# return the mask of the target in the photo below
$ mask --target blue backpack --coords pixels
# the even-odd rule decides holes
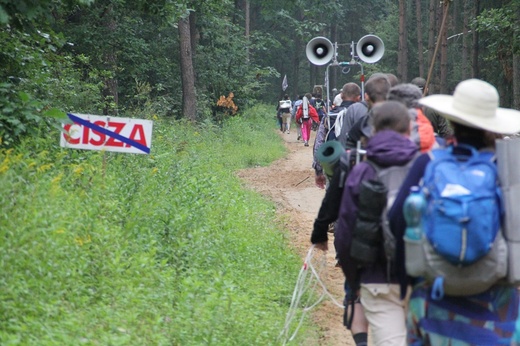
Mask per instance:
[[[493,163],[494,153],[490,152],[479,153],[472,147],[465,148],[472,153],[466,160],[453,154],[453,146],[446,149],[436,150],[432,152],[433,159],[428,166],[425,173],[423,183],[423,189],[429,202],[428,211],[423,218],[423,225],[428,239],[437,251],[453,264],[458,265],[468,265],[478,260],[488,253],[500,228],[501,208],[501,196],[496,165]]]
[[[471,146],[459,145],[459,146],[433,150],[422,181],[421,187],[428,206],[422,216],[423,239],[416,243],[405,238],[406,254],[406,268],[410,275],[423,277],[434,285],[432,295],[440,299],[445,293],[451,295],[469,295],[483,292],[507,274],[507,247],[501,231],[501,220],[503,215],[502,198],[493,152],[479,152]]]

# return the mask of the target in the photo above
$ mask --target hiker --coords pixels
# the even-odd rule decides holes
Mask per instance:
[[[409,109],[409,113],[412,120],[412,126],[411,139],[418,145],[421,152],[426,152],[438,145],[436,141],[434,131],[431,123],[422,111],[422,107],[418,103],[418,101],[422,96],[421,90],[415,85],[408,83],[404,83],[391,87],[387,95],[387,100],[394,100],[402,103]]]
[[[360,100],[360,87],[355,83],[345,83],[340,94],[342,102],[336,107],[330,110],[329,114],[321,121],[314,145],[313,166],[315,170],[315,182],[317,187],[324,188],[327,184],[327,190],[322,202],[318,215],[314,221],[311,239],[311,243],[315,244],[317,248],[324,251],[328,251],[328,232],[332,229],[331,226],[337,219],[341,196],[343,189],[343,182],[339,180],[345,178],[340,171],[339,162],[335,167],[332,174],[328,173],[326,178],[324,170],[320,163],[316,154],[318,149],[328,140],[335,141],[334,127],[338,116],[344,112],[351,106]],[[360,304],[355,292],[349,289],[347,280],[345,279],[344,291],[345,291],[343,323],[351,333],[357,346],[367,346],[367,337],[368,323],[365,318]],[[344,152],[344,148],[339,149]],[[352,302],[358,302],[353,305]]]
[[[380,73],[376,73],[367,80],[365,87],[365,100],[368,106],[368,110],[363,108],[360,110],[365,113],[349,128],[342,129],[341,133],[339,137],[341,143],[347,148],[356,148],[358,140],[362,142],[362,148],[368,138],[372,135],[371,114],[370,109],[379,102],[385,101],[388,92],[391,87],[391,85],[386,74]],[[349,117],[350,112],[349,112],[343,122],[344,126],[352,122]],[[361,103],[359,103],[355,106],[351,107],[351,110],[362,107]],[[349,131],[345,133],[346,129]]]
[[[321,165],[316,158],[316,153],[323,143],[327,141],[336,139],[335,129],[338,124],[336,122],[341,115],[346,112],[349,107],[360,100],[360,87],[355,83],[345,83],[340,94],[342,98],[342,103],[330,111],[325,117],[321,119],[320,123],[313,147],[313,161],[312,166],[315,170],[315,182],[317,187],[324,189],[327,181]]]
[[[297,134],[297,140],[299,141],[301,138],[301,126],[298,126],[300,125],[296,123],[296,116],[295,118],[296,111],[302,103],[303,97],[303,95],[297,95],[293,105],[292,108],[291,112],[292,122],[293,120],[296,124]]]
[[[308,92],[303,98],[302,103],[296,112],[296,120],[297,124],[301,127],[302,134],[302,138],[304,142],[304,146],[309,146],[308,142],[309,142],[312,124],[314,122],[319,122],[319,117],[317,112],[315,108],[311,105],[310,100],[313,96]]]
[[[341,105],[342,101],[342,97],[341,92],[338,92],[338,91],[335,87],[332,91],[332,97],[333,101],[331,107],[331,108],[338,107]]]
[[[374,134],[368,141],[366,148],[366,159],[353,167],[346,180],[341,201],[339,216],[335,231],[335,245],[341,266],[351,289],[359,292],[360,301],[369,326],[374,345],[406,345],[406,321],[405,301],[401,299],[397,278],[389,268],[390,264],[385,255],[383,244],[380,218],[384,210],[376,207],[379,206],[386,208],[387,202],[386,194],[383,200],[367,198],[363,189],[366,183],[379,179],[380,172],[393,175],[391,179],[396,182],[391,191],[395,194],[417,154],[418,146],[410,140],[410,117],[407,108],[402,103],[394,101],[382,101],[372,107],[372,117]],[[374,230],[374,242],[369,244],[361,242],[372,229]],[[397,176],[391,172],[394,167],[398,167]],[[372,254],[371,258],[364,258],[367,254]]]
[[[403,213],[403,208],[412,186],[418,186],[421,180],[429,175],[426,170],[429,163],[439,155],[434,152],[421,155],[416,159],[405,180],[388,215],[390,226],[397,240],[396,247],[396,269],[401,289],[401,298],[405,297],[409,283],[413,285],[409,306],[407,323],[409,345],[465,345],[470,344],[509,345],[518,315],[519,298],[516,286],[505,282],[490,283],[491,287],[472,295],[462,292],[454,296],[448,294],[440,295],[433,295],[446,286],[451,278],[447,275],[439,281],[442,285],[433,285],[424,278],[413,278],[407,275],[406,269],[410,267],[407,259],[412,254],[404,244],[403,237],[407,226]],[[450,155],[475,158],[486,154],[492,158],[496,139],[501,134],[514,134],[520,131],[520,112],[515,110],[500,108],[498,93],[495,87],[486,82],[476,79],[470,79],[458,83],[453,95],[432,95],[420,99],[419,103],[435,110],[449,120],[452,126],[457,145],[448,148]],[[451,185],[449,191],[451,198],[461,194],[461,187]],[[490,264],[489,272],[505,267],[503,271],[505,276],[507,267],[498,262]],[[485,227],[478,227],[478,230],[500,228],[501,217],[496,216],[497,226],[489,224]],[[480,276],[487,277],[490,273],[476,272],[472,275],[479,284]],[[457,277],[463,283],[469,282],[470,275]],[[436,224],[427,225],[423,222],[419,227],[435,227]],[[465,270],[462,266],[452,266],[454,270]],[[471,170],[483,177],[483,171]],[[483,263],[487,256],[475,263]],[[490,180],[491,184],[497,184],[496,179]],[[449,242],[454,242],[456,237],[450,237]],[[464,195],[472,192],[462,190]],[[428,215],[423,211],[422,218]],[[477,175],[470,179],[476,180]],[[468,292],[474,289],[470,286]],[[422,264],[421,269],[427,268]]]
[[[327,108],[325,102],[322,98],[322,97],[321,93],[317,93],[314,99],[311,103],[315,108],[319,116],[319,120],[321,123],[321,121],[326,114],[327,112]]]
[[[401,83],[400,82],[396,75],[391,73],[385,73],[385,74],[387,77],[392,88],[393,87],[397,85]]]
[[[288,94],[285,94],[282,100],[279,101],[279,104],[277,110],[281,119],[281,131],[288,134],[290,133],[290,126],[291,118],[292,104],[289,98]]]
[[[424,116],[420,114],[420,109],[415,102],[422,96],[419,89],[415,86],[410,84],[398,84],[389,88],[389,83],[384,81],[388,78],[386,74],[376,73],[368,79],[366,89],[366,98],[370,109],[373,105],[388,99],[397,100],[404,103],[410,110],[410,115],[412,119],[411,139],[417,144],[422,152],[426,152],[437,145],[431,124]],[[363,149],[367,140],[371,137],[373,130],[371,117],[372,112],[370,110],[356,122],[348,132],[345,145],[348,148],[357,148],[358,142]]]
[[[429,107],[422,106],[423,113],[430,121],[434,129],[434,132],[436,136],[442,139],[446,139],[452,136],[453,132],[446,119],[436,111]],[[420,89],[422,94],[426,97],[429,93],[429,89],[426,85],[426,80],[421,77],[416,77],[409,83],[416,85]]]

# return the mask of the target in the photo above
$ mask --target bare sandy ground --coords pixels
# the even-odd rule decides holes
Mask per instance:
[[[289,134],[278,133],[284,140],[289,152],[287,156],[266,167],[252,168],[240,171],[238,175],[253,189],[273,200],[276,204],[280,220],[283,220],[285,228],[290,234],[291,242],[303,260],[311,247],[310,238],[313,222],[317,214],[325,192],[314,185],[314,171],[311,166],[312,162],[312,145],[316,131],[311,133],[310,147],[305,147],[301,141],[297,141],[296,129]],[[318,346],[336,346],[355,345],[350,333],[342,324],[343,316],[343,309],[334,304],[331,299],[327,298],[310,312],[310,316],[320,332]],[[335,255],[333,243],[333,235],[329,233],[329,250],[326,255],[327,262],[326,271],[322,271],[321,279],[332,296],[341,303],[343,299],[343,285],[344,279],[340,268],[335,267]]]

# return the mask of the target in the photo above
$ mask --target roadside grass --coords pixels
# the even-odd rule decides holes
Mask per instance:
[[[233,173],[242,168],[268,164],[284,155],[286,150],[274,129],[271,113],[267,107],[257,106],[243,116],[227,119],[221,127],[208,122],[196,127],[186,122],[161,120],[154,122],[152,154],[145,155],[73,150],[58,147],[58,131],[48,138],[32,138],[13,150],[0,151],[0,332],[0,345],[274,345],[282,329],[301,262],[289,245],[281,224],[272,221],[276,219],[274,204],[246,189]],[[315,329],[306,322],[293,344],[315,337]]]

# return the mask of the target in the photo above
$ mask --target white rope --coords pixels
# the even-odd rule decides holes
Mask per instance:
[[[336,300],[327,289],[320,276],[326,269],[327,261],[326,261],[325,251],[318,262],[318,269],[314,266],[313,261],[315,245],[312,245],[308,252],[298,276],[288,312],[286,318],[284,327],[279,337],[282,341],[282,345],[286,345],[288,342],[293,341],[299,330],[303,322],[306,313],[322,302],[325,297],[329,297],[334,304],[340,308],[344,309],[344,305]],[[317,291],[320,286],[322,290],[317,300],[311,304],[312,294],[309,294],[307,299],[301,310],[301,316],[293,333],[289,336],[290,330],[299,308],[303,296],[307,291],[311,290],[311,292]],[[311,277],[306,279],[310,272]]]

